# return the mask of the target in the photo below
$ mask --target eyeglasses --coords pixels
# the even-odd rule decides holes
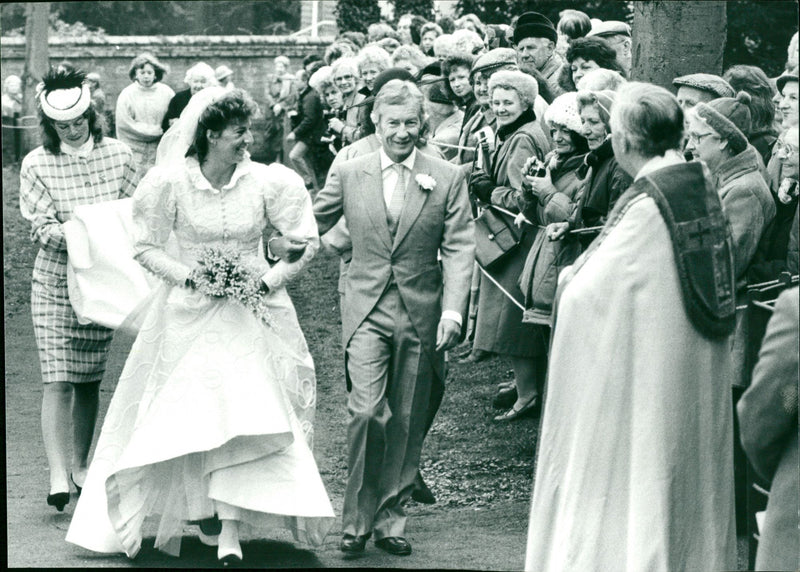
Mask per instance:
[[[351,81],[355,79],[355,76],[351,75],[344,75],[334,78],[334,80],[338,82],[345,81]]]
[[[789,143],[778,140],[775,143],[773,151],[775,154],[783,152],[787,156],[791,156],[798,153],[798,147]]]
[[[688,140],[696,143],[700,143],[703,138],[707,137],[712,136],[716,138],[720,138],[715,134],[710,132],[702,134],[690,133],[688,135]]]

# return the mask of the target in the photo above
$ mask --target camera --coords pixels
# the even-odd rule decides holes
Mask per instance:
[[[527,174],[534,177],[545,177],[547,173],[546,167],[542,162],[535,158],[534,158],[529,166]]]

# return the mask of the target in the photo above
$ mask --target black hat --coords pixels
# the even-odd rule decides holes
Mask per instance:
[[[444,87],[441,82],[437,82],[432,84],[428,89],[426,95],[428,100],[435,103],[446,104],[451,104],[453,103],[446,92]]]
[[[405,69],[395,67],[393,68],[389,68],[379,73],[376,77],[373,85],[372,94],[373,96],[377,95],[381,88],[390,81],[396,79],[414,82],[415,80],[414,76]]]
[[[425,75],[432,76],[441,76],[442,72],[441,61],[437,60],[427,65],[418,72],[415,79],[418,81],[422,79]]]
[[[547,38],[555,43],[557,40],[557,32],[555,27],[551,21],[545,16],[537,12],[525,12],[518,20],[514,31],[513,40],[516,45],[525,38]]]

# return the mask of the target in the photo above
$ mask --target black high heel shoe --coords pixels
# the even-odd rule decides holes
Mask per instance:
[[[70,492],[60,492],[62,493],[48,494],[47,499],[47,504],[50,506],[54,506],[59,512],[63,512],[65,505],[69,503],[70,497]]]
[[[77,485],[77,484],[74,479],[74,477],[72,473],[70,473],[70,479],[72,483],[75,487],[77,491],[77,495],[80,496],[82,491],[82,487]]]

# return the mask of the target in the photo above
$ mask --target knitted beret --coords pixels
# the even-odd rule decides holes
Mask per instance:
[[[672,83],[675,87],[685,86],[709,92],[719,97],[733,98],[735,95],[735,91],[727,81],[717,75],[702,73],[695,73],[675,78]]]
[[[788,81],[798,82],[798,75],[796,68],[793,72],[786,72],[777,78],[776,83],[778,92],[782,92],[785,85]]]
[[[504,66],[511,65],[517,66],[516,52],[510,48],[496,48],[477,57],[472,66],[470,73],[471,76],[478,72],[484,72]]]
[[[746,92],[739,92],[735,98],[719,98],[706,103],[699,103],[695,108],[697,115],[706,121],[708,125],[724,139],[729,142],[731,150],[737,154],[745,150],[749,144],[746,135],[751,130],[751,115],[748,107],[752,97]]]
[[[553,100],[545,112],[544,118],[547,123],[559,125],[580,134],[582,131],[582,124],[578,109],[576,92],[568,92],[559,96]]]
[[[552,22],[545,16],[536,12],[526,12],[520,16],[514,29],[513,40],[514,44],[517,44],[524,39],[529,38],[547,38],[555,43],[557,40],[557,32]]]

